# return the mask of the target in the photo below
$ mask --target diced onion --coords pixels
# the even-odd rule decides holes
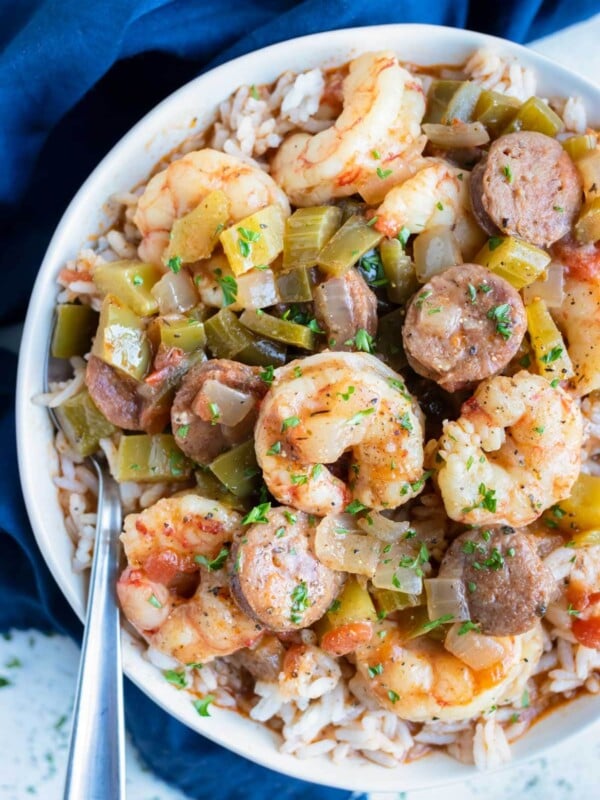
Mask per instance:
[[[433,620],[444,616],[451,615],[453,621],[465,621],[470,619],[470,613],[465,594],[465,588],[462,580],[455,578],[434,578],[425,580],[425,589],[427,597],[427,605],[429,618]]]
[[[314,307],[317,318],[324,320],[328,329],[336,331],[336,339],[340,342],[345,342],[356,333],[351,299],[347,282],[342,278],[332,278],[321,283],[314,291]]]
[[[248,309],[253,310],[265,308],[279,303],[274,273],[271,269],[262,270],[254,269],[249,272],[236,278],[237,284],[237,302],[231,307],[234,309]]]
[[[176,273],[169,271],[152,287],[151,292],[157,301],[161,315],[186,312],[198,304],[198,296],[191,277],[188,272],[183,269]]]
[[[474,670],[480,670],[488,668],[500,661],[505,655],[505,646],[502,639],[492,637],[478,633],[473,630],[460,634],[461,624],[457,623],[450,627],[446,636],[444,645],[447,650]]]
[[[546,269],[546,275],[545,279],[539,279],[523,289],[523,298],[526,305],[530,304],[537,298],[544,300],[548,308],[558,308],[562,306],[564,299],[564,269],[561,263],[552,261]]]
[[[410,528],[410,523],[406,521],[395,521],[388,518],[378,512],[369,512],[368,516],[358,519],[357,524],[360,529],[375,536],[382,541],[387,542],[394,542],[402,539]]]
[[[434,146],[446,149],[465,148],[481,146],[489,142],[490,138],[485,126],[480,122],[467,123],[458,121],[448,125],[430,123],[426,123],[422,125],[423,130],[429,140]]]
[[[374,574],[379,557],[380,543],[376,538],[356,531],[354,519],[351,515],[331,515],[323,519],[317,527],[314,546],[317,558],[326,566],[332,569],[370,577]]]
[[[412,559],[416,558],[413,547],[402,541],[383,548],[380,559],[372,579],[372,584],[378,588],[387,589],[391,591],[402,592],[409,595],[417,595],[421,594],[423,587],[422,575],[417,572],[418,565],[411,567],[399,566],[402,559],[408,557]]]
[[[233,427],[245,418],[255,405],[256,401],[252,395],[238,391],[216,380],[206,380],[201,391],[204,399],[218,408],[218,423]]]
[[[420,234],[415,239],[413,245],[413,256],[417,278],[422,283],[426,283],[431,277],[442,272],[452,266],[463,263],[462,255],[457,241],[449,227],[439,225],[434,226]]]

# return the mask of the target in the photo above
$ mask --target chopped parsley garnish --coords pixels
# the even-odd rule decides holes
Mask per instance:
[[[391,702],[395,704],[400,698],[400,696],[393,690],[388,690],[387,694],[388,698]],[[381,632],[384,633],[386,632]]]
[[[554,362],[560,358],[563,353],[563,346],[554,346],[545,354],[541,357],[541,361],[545,364],[550,364]]]
[[[354,500],[345,508],[345,512],[352,514],[357,514],[368,509],[368,507],[364,505],[358,500]]]
[[[197,555],[193,558],[195,562],[205,567],[211,572],[221,569],[225,562],[229,553],[229,548],[223,546],[216,557],[210,560],[204,555]]]
[[[377,167],[376,171],[377,175],[380,179],[384,179],[388,177],[392,174],[392,169],[382,169],[381,167]]]
[[[323,464],[317,463],[312,467],[311,474],[311,478],[317,479],[322,472],[324,468]]]
[[[296,427],[300,424],[300,420],[296,415],[283,419],[281,430],[283,432],[290,428]]]
[[[250,229],[239,226],[237,230],[241,238],[245,241],[251,242],[255,242],[259,240],[261,236],[260,232],[257,232]]]
[[[396,389],[406,399],[410,400],[411,398],[407,391],[405,383],[403,381],[393,378],[388,378],[388,383],[391,387]]]
[[[351,425],[355,425],[360,423],[365,417],[372,415],[375,411],[375,407],[368,407],[370,408],[363,409],[354,414],[351,418],[347,420],[347,424]]]
[[[375,149],[373,150],[372,151],[372,156],[375,160],[379,160],[381,157],[381,155],[379,151]]]
[[[184,671],[169,670],[165,670],[163,674],[166,680],[173,685],[180,689],[184,689],[187,685],[186,677]]]
[[[216,696],[209,694],[204,697],[194,701],[193,705],[198,714],[203,717],[207,717],[211,716],[208,709],[210,705],[214,702]]]
[[[567,609],[567,613],[571,616],[575,616],[576,617],[580,616],[581,612],[573,607],[570,603]]]
[[[560,382],[558,378],[554,378],[550,383],[551,388],[556,388],[558,387]]]
[[[488,318],[496,322],[496,332],[499,333],[506,341],[512,336],[512,330],[511,330],[513,322],[510,315],[512,310],[510,303],[506,303],[494,307],[489,310],[487,314]]]
[[[269,364],[263,371],[258,374],[262,381],[270,385],[271,385],[274,379],[274,366]]]
[[[476,591],[477,586],[475,582],[469,581],[467,584],[468,591],[472,593]]]
[[[508,183],[512,183],[513,178],[512,171],[509,165],[506,165],[502,167],[502,172],[503,174],[506,178]]]
[[[315,318],[308,320],[307,326],[312,332],[316,333],[323,334],[324,332],[319,326]]]
[[[174,256],[167,261],[167,266],[172,272],[176,274],[180,272],[182,263],[182,259],[178,256]]]
[[[428,290],[419,294],[416,303],[416,307],[420,309],[423,305],[424,301],[432,295],[432,291]]]
[[[302,370],[300,366],[295,366],[294,369],[294,377],[297,378],[301,378],[303,374]]]
[[[292,601],[291,606],[290,620],[295,624],[300,623],[303,615],[306,610],[310,605],[310,602],[308,598],[308,589],[305,581],[302,581],[295,586],[290,595]]]
[[[379,218],[380,217],[376,215],[369,219],[366,223],[368,227],[371,227],[375,225]]]
[[[331,603],[331,604],[327,610],[330,613],[334,613],[338,611],[341,607],[341,602],[338,598]]]
[[[341,396],[344,401],[348,401],[351,395],[354,394],[355,390],[355,386],[348,386],[346,392],[337,392],[337,396]]]
[[[519,358],[519,365],[525,369],[528,369],[531,365],[531,359],[529,354],[525,354],[520,360]]]
[[[470,300],[472,304],[475,304],[477,299],[477,291],[475,287],[470,283],[468,285],[468,293]]]
[[[401,493],[403,495],[407,494],[410,489],[415,493],[420,491],[423,487],[426,482],[433,473],[433,470],[428,470],[423,473],[421,478],[416,481],[412,483],[407,484],[402,488]]]
[[[479,501],[473,505],[462,509],[462,513],[468,513],[476,509],[481,508],[494,513],[496,512],[497,502],[496,494],[495,490],[486,488],[485,483],[480,483],[478,489],[480,497]]]
[[[429,315],[433,315],[439,313],[441,313],[442,310],[441,307],[434,307],[436,308],[429,309],[427,313]]]
[[[385,275],[380,255],[377,250],[373,250],[359,259],[357,266],[358,270],[369,286],[375,288],[387,285],[388,281]]]
[[[282,447],[281,443],[280,441],[276,441],[267,451],[267,455],[276,455],[281,453]]]
[[[463,622],[458,631],[458,635],[464,635],[471,631],[475,631],[479,632],[481,627],[479,623],[474,623],[469,620],[464,622]]]
[[[250,94],[253,99],[258,100],[260,99],[260,96],[256,86],[253,83],[250,88]]]
[[[237,298],[238,286],[237,281],[231,276],[222,276],[222,269],[216,269],[215,272],[216,280],[222,291],[224,306],[230,305],[236,302]]]
[[[423,625],[421,630],[426,633],[431,631],[442,625],[446,624],[453,621],[454,617],[452,614],[446,614],[442,616]]]
[[[357,332],[354,338],[354,342],[357,350],[369,353],[373,353],[374,347],[373,349],[374,340],[372,336],[364,329],[360,328]]]
[[[162,608],[164,606],[163,605],[154,594],[151,594],[150,598],[148,600],[149,604],[158,609]]]
[[[399,423],[402,428],[408,431],[413,431],[413,426],[410,417],[410,412],[406,412],[398,419]]]
[[[398,234],[396,238],[400,241],[403,246],[405,246],[410,236],[410,232],[409,227],[403,226]]]
[[[384,664],[381,663],[368,667],[368,671],[369,677],[374,678],[374,677],[383,673],[383,665]]]
[[[438,201],[436,204],[437,209],[441,211],[443,211],[444,206],[443,205],[441,201]]]
[[[176,433],[179,438],[185,439],[187,436],[189,432],[190,425],[188,424],[187,424],[179,426],[176,430]]]
[[[308,479],[307,475],[299,474],[290,474],[290,478],[292,485],[303,485],[307,483]]]
[[[539,435],[543,434],[545,429],[544,426],[539,426],[534,428],[534,432],[538,433]]]
[[[286,519],[289,524],[295,524],[297,521],[297,516],[288,510],[286,510],[283,512]]]
[[[242,520],[242,524],[245,525],[256,523],[267,523],[268,521],[266,515],[271,509],[271,502],[265,502],[267,503],[262,503],[252,508]]]
[[[412,558],[409,556],[403,556],[398,563],[398,566],[407,569],[414,570],[417,577],[423,577],[423,572],[420,566],[429,560],[429,554],[428,549],[425,543],[422,543],[416,556]],[[397,588],[400,588],[398,580],[394,574],[392,581]]]
[[[285,534],[285,528],[286,527],[282,526],[278,528],[277,529],[275,533],[276,538],[282,538]]]
[[[560,213],[564,212],[564,208],[560,206],[556,205],[554,207],[553,205],[553,210]]]
[[[528,708],[530,704],[530,698],[528,690],[525,690],[521,698],[521,707],[526,708]]]
[[[134,286],[138,286],[143,284],[143,278],[138,274],[137,274],[133,276],[132,282]]]
[[[221,417],[220,410],[217,404],[213,402],[207,404],[211,414],[211,424],[216,424],[217,420]]]
[[[172,450],[169,454],[169,468],[172,475],[176,477],[183,475],[184,471],[185,464],[185,460],[184,456],[182,452],[178,450]]]
[[[504,239],[503,237],[491,237],[488,241],[488,247],[490,251],[493,251],[499,247],[503,243]]]

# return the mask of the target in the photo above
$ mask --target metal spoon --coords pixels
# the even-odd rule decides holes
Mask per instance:
[[[104,455],[95,455],[89,458],[98,474],[98,501],[96,531],[85,624],[74,706],[64,796],[64,800],[125,800],[125,782],[123,690],[119,614],[116,592],[119,564],[119,539],[122,517],[118,486],[110,474]],[[45,379],[46,391],[50,382],[65,380],[72,376],[68,360],[55,358],[48,352]],[[56,429],[62,429],[53,409],[48,409]]]

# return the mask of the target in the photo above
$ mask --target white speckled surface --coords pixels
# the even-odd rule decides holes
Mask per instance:
[[[77,648],[69,639],[57,636],[48,637],[36,632],[16,632],[0,637],[0,800],[26,800],[31,797],[53,800],[61,798],[69,731],[69,720],[78,660]],[[597,796],[600,779],[600,721],[595,727],[548,752],[546,757],[490,775],[484,775],[444,789],[444,800],[504,800],[508,797],[531,800],[585,800]],[[532,44],[534,49],[595,81],[600,82],[600,14],[592,19]],[[185,800],[184,796],[158,780],[141,764],[130,746],[127,761],[127,800]],[[401,793],[397,800],[439,800],[440,790]],[[15,346],[19,331],[0,331],[0,344]]]

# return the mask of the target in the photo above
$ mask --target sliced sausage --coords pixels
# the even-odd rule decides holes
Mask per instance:
[[[309,516],[301,512],[283,507],[269,510],[266,523],[254,523],[234,541],[230,556],[232,593],[242,610],[271,630],[279,632],[291,631],[308,627],[325,614],[343,584],[344,575],[325,566],[315,556],[312,543],[315,528],[309,524]]]
[[[245,668],[256,680],[267,681],[277,681],[279,675],[282,670],[285,653],[285,648],[282,643],[276,636],[267,634],[260,641],[256,647],[240,650],[229,659]]]
[[[315,316],[320,328],[326,333],[328,349],[337,350],[349,350],[356,349],[353,344],[344,344],[350,340],[353,340],[359,330],[364,328],[370,336],[375,336],[377,329],[377,298],[358,271],[351,269],[341,277],[328,279],[316,287],[314,295]]]
[[[223,452],[248,438],[256,421],[259,403],[255,402],[246,415],[234,427],[219,423],[219,417],[205,391],[206,381],[216,381],[258,401],[262,398],[268,389],[268,385],[259,377],[260,369],[224,359],[207,361],[191,369],[185,377],[175,397],[171,410],[171,421],[174,435],[178,445],[184,453],[198,463],[206,465]]]
[[[92,354],[88,362],[85,381],[90,395],[101,412],[108,420],[118,427],[128,430],[156,433],[161,432],[169,422],[170,404],[170,395],[147,386],[145,393],[141,391],[139,383]]]
[[[546,247],[568,234],[578,214],[582,200],[582,185],[577,169],[558,141],[540,133],[529,131],[521,131],[502,136],[491,145],[486,161],[473,171],[470,184],[473,212],[485,231],[493,234],[497,228],[505,234],[516,236],[541,247]]]
[[[439,577],[454,577],[463,579],[471,620],[480,625],[482,633],[494,636],[509,636],[521,634],[532,628],[546,612],[551,601],[556,598],[557,588],[555,579],[540,557],[535,536],[506,526],[468,531],[455,539],[444,556],[439,571]]]
[[[406,356],[411,367],[419,374],[436,381],[441,387],[450,392],[469,387],[473,383],[500,371],[517,352],[526,329],[526,315],[520,295],[508,282],[476,263],[453,266],[430,280],[412,299],[408,307],[402,334]]]

